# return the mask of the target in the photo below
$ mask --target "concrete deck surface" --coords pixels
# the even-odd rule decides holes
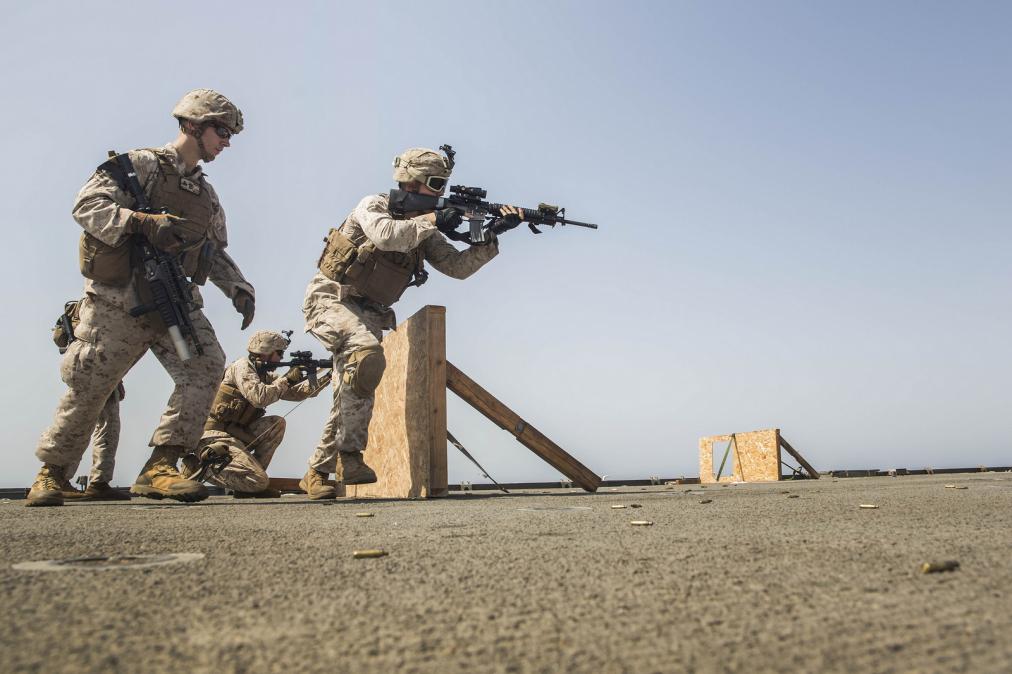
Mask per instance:
[[[217,497],[191,507],[141,499],[122,504],[79,504],[56,508],[24,508],[22,500],[0,504],[0,582],[4,604],[0,630],[0,672],[1005,672],[1012,670],[1012,474],[981,473],[939,476],[845,479],[755,485],[627,488],[590,494],[564,489],[493,496],[484,493],[427,501],[339,501],[329,506],[294,496],[268,502]],[[11,568],[18,562],[95,555],[171,553],[204,553],[198,561],[142,569],[27,571]],[[920,574],[922,561],[959,560],[955,573]],[[353,560],[353,549],[384,548],[389,557]],[[654,526],[631,526],[630,520],[653,520]]]

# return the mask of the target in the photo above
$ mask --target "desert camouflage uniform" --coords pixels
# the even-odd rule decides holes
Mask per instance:
[[[354,288],[331,280],[318,272],[308,285],[303,306],[306,331],[314,335],[334,356],[332,408],[321,439],[309,462],[311,467],[323,473],[335,473],[339,452],[357,452],[365,449],[375,395],[362,396],[351,387],[343,385],[342,373],[352,352],[380,345],[383,330],[395,327],[394,310],[358,296]],[[418,248],[435,269],[452,278],[465,279],[498,254],[497,243],[458,250],[425,218],[395,219],[388,213],[388,195],[365,196],[342,226],[342,232],[362,233],[381,250],[407,253]]]
[[[118,447],[120,432],[120,402],[123,398],[124,389],[121,382],[107,400],[101,411],[91,437],[92,461],[90,476],[90,481],[110,483],[114,473],[116,452]],[[68,481],[75,476],[81,462],[79,458],[67,466],[64,473]]]
[[[227,424],[227,430],[211,430],[213,419],[210,419],[199,444],[201,450],[214,442],[227,444],[231,460],[222,470],[211,470],[206,479],[210,482],[237,492],[260,492],[268,487],[267,469],[275,451],[282,441],[286,426],[285,419],[274,414],[259,418],[246,426]],[[221,383],[235,388],[252,406],[263,409],[279,400],[301,401],[318,394],[328,383],[329,374],[318,382],[315,390],[307,380],[292,386],[286,378],[270,372],[260,375],[248,357],[233,362],[226,369]]]
[[[81,321],[75,332],[77,339],[68,349],[61,364],[61,377],[68,387],[57,408],[54,424],[42,434],[35,455],[44,462],[64,466],[81,460],[101,410],[121,379],[145,353],[151,350],[175,382],[175,388],[149,445],[176,445],[192,450],[197,444],[226,359],[211,325],[199,309],[189,315],[205,354],[181,362],[167,333],[152,313],[134,318],[127,311],[139,303],[134,283],[121,288],[88,279],[85,284],[85,296],[81,304]],[[79,193],[73,211],[74,218],[86,231],[108,245],[116,245],[126,236],[133,198],[105,171],[96,171]],[[254,291],[224,249],[227,244],[225,217],[213,188],[205,181],[202,185],[211,192],[212,212],[208,237],[218,245],[209,279],[231,299],[242,290],[253,296]],[[151,195],[159,161],[151,150],[136,150],[128,153],[146,194]],[[201,183],[202,169],[198,166],[187,174],[175,148],[169,144],[161,150],[192,183]],[[201,304],[200,292],[194,292],[195,303]]]

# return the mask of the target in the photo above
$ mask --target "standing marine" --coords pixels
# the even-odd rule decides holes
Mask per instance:
[[[126,396],[125,386],[121,380],[102,408],[91,436],[92,464],[89,483],[83,492],[75,489],[70,481],[80,466],[81,458],[64,466],[63,477],[58,483],[63,498],[96,501],[131,500],[129,495],[111,487],[120,433],[120,403]],[[53,339],[63,355],[76,338],[75,333],[80,321],[80,300],[74,300],[66,303],[53,331]]]
[[[493,234],[486,244],[458,251],[443,234],[455,232],[462,215],[454,209],[424,212],[391,213],[388,194],[365,196],[339,227],[331,229],[318,262],[318,272],[309,283],[303,305],[306,331],[312,333],[333,355],[333,404],[320,441],[309,461],[309,468],[299,485],[313,499],[334,499],[337,491],[325,482],[331,472],[346,485],[375,483],[376,474],[363,460],[376,389],[379,385],[386,363],[381,343],[383,331],[395,327],[396,322],[392,306],[408,287],[423,284],[427,276],[426,261],[443,274],[460,280],[468,277],[498,254],[498,242]],[[394,159],[393,178],[402,190],[432,196],[443,194],[452,168],[451,158],[427,148],[410,148]],[[500,232],[519,223],[523,212],[511,206],[502,208]]]
[[[76,337],[61,362],[61,376],[67,387],[58,405],[54,422],[41,436],[35,455],[44,463],[30,491],[27,506],[63,505],[58,482],[65,477],[64,467],[81,459],[104,404],[128,371],[146,353],[151,350],[176,384],[150,443],[152,451],[131,489],[132,494],[196,502],[208,496],[204,485],[181,477],[176,464],[184,451],[196,448],[226,360],[211,324],[203,314],[199,290],[192,288],[192,304],[186,308],[194,339],[203,347],[184,361],[177,336],[168,331],[158,312],[144,311],[153,293],[138,252],[152,247],[177,259],[185,277],[199,284],[208,278],[229,298],[243,317],[242,328],[248,327],[254,316],[254,289],[225,250],[228,242],[224,212],[199,163],[213,161],[243,128],[242,111],[223,95],[207,88],[188,92],[171,111],[180,126],[178,136],[164,147],[132,151],[101,164],[80,191],[71,213],[83,230],[80,245],[81,272],[86,278]],[[152,208],[142,209],[130,188],[137,184]]]
[[[261,498],[280,497],[280,492],[269,487],[269,479],[266,471],[285,434],[286,424],[284,417],[266,414],[265,408],[279,400],[300,401],[316,396],[331,381],[331,373],[326,371],[312,387],[304,368],[292,366],[284,376],[277,376],[272,371],[272,364],[280,362],[290,342],[287,338],[277,332],[261,330],[252,335],[248,344],[248,355],[235,361],[226,368],[208,417],[197,454],[184,457],[183,462],[189,475],[197,471],[199,460],[210,456],[227,458],[228,462],[221,468],[209,468],[206,479],[211,483],[233,490],[236,498],[252,497]]]

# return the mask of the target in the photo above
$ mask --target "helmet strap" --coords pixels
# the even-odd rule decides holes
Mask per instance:
[[[197,125],[195,130],[191,130],[189,125],[194,123],[189,121],[189,124],[184,124],[183,129],[184,133],[194,138],[198,147],[202,161],[207,162],[213,161],[214,157],[209,153],[202,139],[204,132],[211,126],[211,122],[204,122]]]

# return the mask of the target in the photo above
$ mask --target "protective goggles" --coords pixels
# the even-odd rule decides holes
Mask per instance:
[[[424,183],[429,189],[437,192],[442,191],[446,186],[448,181],[448,177],[438,176],[429,176],[425,179]]]
[[[222,139],[229,140],[234,134],[227,128],[223,126],[217,125],[213,125],[213,128],[218,137]]]

